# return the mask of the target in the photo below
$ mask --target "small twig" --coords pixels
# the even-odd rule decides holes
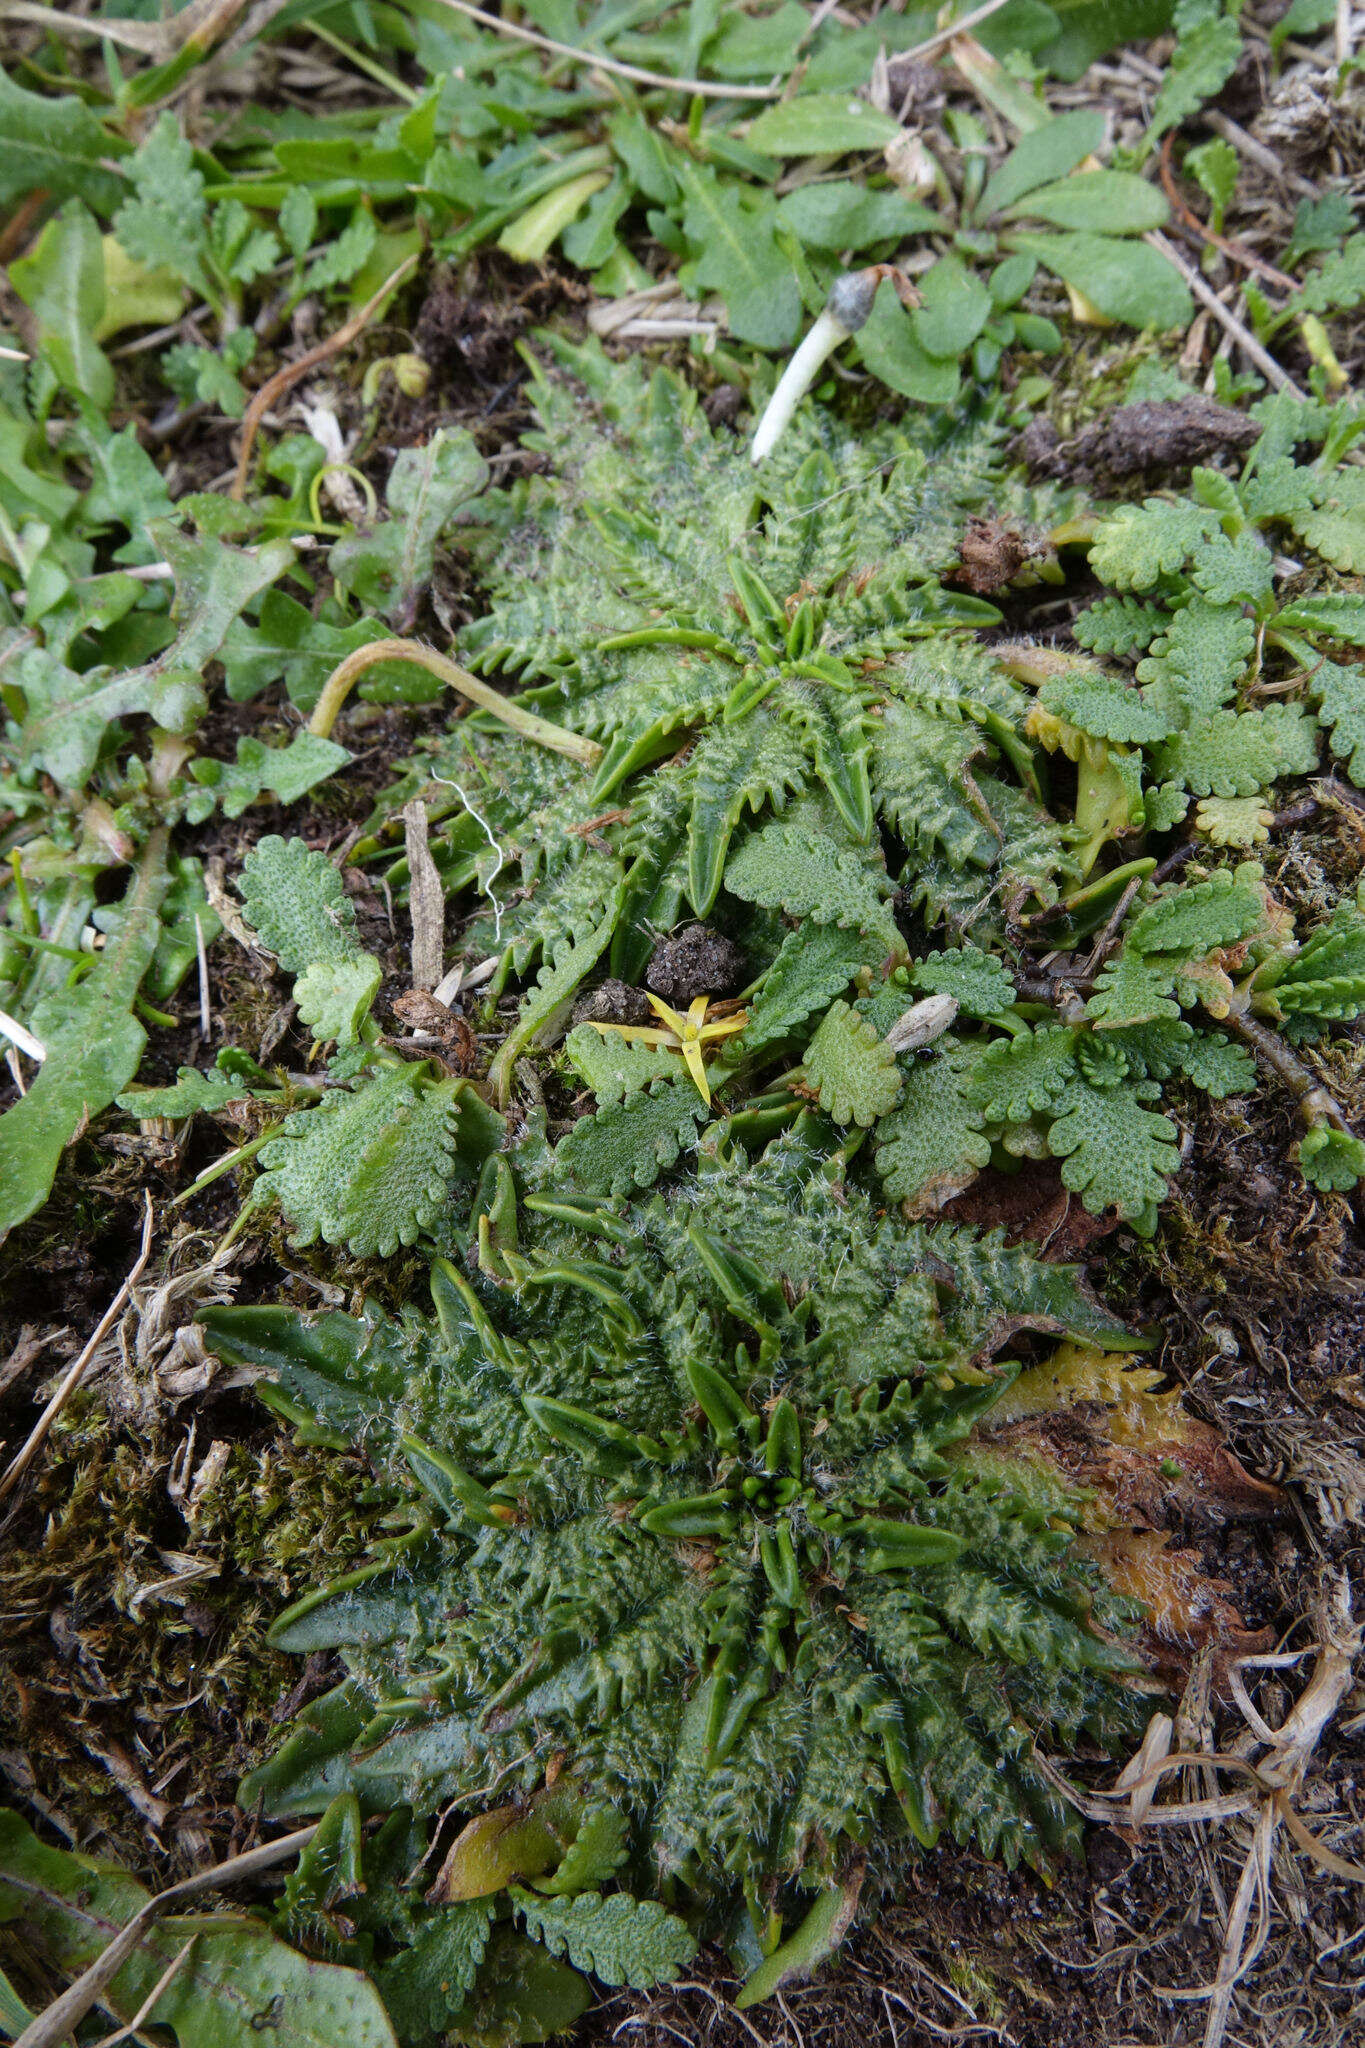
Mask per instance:
[[[305,1847],[317,1831],[316,1823],[201,1872],[149,1899],[72,1985],[25,2029],[12,2048],[59,2048],[97,2001],[154,1922],[172,1906],[199,1893],[251,1878],[290,1858]]]
[[[0,1034],[11,1041],[13,1045],[37,1062],[41,1062],[46,1058],[47,1050],[44,1044],[22,1024],[4,1011],[0,1009]]]
[[[1094,978],[1115,942],[1121,926],[1134,898],[1146,878],[1135,874],[1126,885],[1080,972],[1083,978]]]
[[[1202,239],[1244,268],[1249,269],[1285,291],[1292,293],[1299,289],[1296,281],[1249,250],[1212,229],[1186,204],[1175,183],[1171,153],[1174,136],[1169,130],[1162,142],[1159,164],[1161,180],[1168,200],[1182,221]]]
[[[969,33],[995,13],[1005,4],[1007,0],[987,0],[984,4],[943,28],[921,43],[901,54],[901,61],[924,58],[935,55],[959,36]]]
[[[1295,1099],[1301,1118],[1310,1129],[1325,1122],[1348,1135],[1352,1134],[1351,1126],[1341,1106],[1306,1065],[1299,1060],[1277,1033],[1250,1015],[1234,1009],[1216,1019],[1222,1027],[1241,1039],[1253,1052],[1259,1061],[1280,1079]]]
[[[35,0],[0,0],[0,17],[29,22],[67,36],[84,36],[109,40],[157,62],[168,61],[192,45],[205,54],[241,12],[245,0],[192,0],[175,18],[155,23],[120,17],[81,16],[68,7],[59,9],[37,4]]]
[[[137,1259],[90,1338],[52,1396],[24,1444],[0,1478],[0,1502],[6,1499],[30,1466],[62,1411],[79,1386],[90,1359],[119,1314],[148,1261],[152,1239],[154,1212],[150,1194],[144,1191],[145,1210],[141,1244]]]
[[[641,84],[690,95],[727,100],[737,99],[771,101],[781,97],[785,85],[764,87],[731,85],[688,78],[673,78],[568,44],[491,14],[467,0],[438,0],[438,4],[447,6],[491,30],[596,69]],[[986,12],[993,12],[1004,0],[994,0]]]
[[[1182,277],[1191,291],[1208,309],[1272,385],[1303,401],[1304,393],[1247,328],[1222,302],[1203,277],[1184,260],[1164,234],[1154,230],[1144,234],[1143,240],[1162,255]]]
[[[1223,112],[1207,108],[1202,115],[1204,122],[1249,160],[1302,196],[1316,198],[1321,188],[1284,164],[1270,149]],[[1163,74],[1155,71],[1154,80],[1159,83]]]
[[[413,988],[430,992],[442,980],[444,964],[444,894],[439,873],[429,849],[427,806],[416,797],[404,807],[405,849],[409,872],[410,917],[412,929],[411,962]]]
[[[262,418],[272,405],[304,377],[356,339],[399,285],[412,273],[419,261],[419,252],[415,252],[398,265],[368,302],[333,334],[293,362],[283,366],[256,392],[244,416],[241,442],[235,475],[229,494],[232,499],[241,502],[245,493],[254,441]]]
[[[185,1964],[198,1938],[197,1934],[190,1936],[157,1981],[136,2013],[128,2023],[95,2044],[93,2048],[116,2048],[133,2037],[148,2020],[163,1995]]]

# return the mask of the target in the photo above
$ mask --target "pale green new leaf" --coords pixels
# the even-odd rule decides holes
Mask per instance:
[[[1008,972],[1000,962],[973,944],[966,944],[959,948],[934,954],[913,963],[910,972],[914,987],[926,993],[944,994],[953,997],[965,1015],[986,1018],[1008,1008],[1015,1000],[1015,988]]]
[[[1090,566],[1102,582],[1119,591],[1146,591],[1179,570],[1199,546],[1218,526],[1216,515],[1209,509],[1186,500],[1174,503],[1153,496],[1139,505],[1123,505],[1098,524],[1090,547]]]
[[[653,1080],[679,1076],[681,1063],[677,1053],[631,1041],[615,1031],[601,1033],[588,1022],[575,1027],[566,1037],[564,1050],[575,1071],[596,1097],[600,1108],[618,1102],[646,1088]]]
[[[1365,1177],[1365,1140],[1325,1124],[1318,1124],[1306,1133],[1298,1146],[1298,1161],[1306,1179],[1322,1192],[1347,1192]]]
[[[804,1064],[804,1082],[816,1092],[821,1108],[839,1125],[854,1123],[867,1128],[894,1108],[902,1093],[902,1079],[895,1053],[887,1046],[872,1023],[840,999],[832,1005],[807,1046]]]

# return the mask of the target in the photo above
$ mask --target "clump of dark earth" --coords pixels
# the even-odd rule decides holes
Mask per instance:
[[[960,550],[960,562],[950,579],[981,595],[990,595],[1008,585],[1025,563],[1043,551],[1042,542],[1015,523],[974,515],[968,519]]]
[[[656,1021],[644,992],[616,978],[609,978],[579,999],[572,1011],[572,1023],[602,1023],[638,1025]]]
[[[1243,454],[1261,434],[1261,423],[1202,394],[1192,393],[1174,401],[1144,401],[1120,407],[1065,440],[1051,420],[1041,416],[1032,420],[1019,440],[1019,452],[1034,475],[1092,484],[1105,478],[1131,476],[1147,469],[1184,470],[1220,452]]]
[[[714,997],[730,995],[742,987],[747,977],[747,964],[742,950],[732,941],[701,923],[692,923],[671,934],[656,947],[646,970],[646,987],[675,1006],[687,1004],[702,994]]]

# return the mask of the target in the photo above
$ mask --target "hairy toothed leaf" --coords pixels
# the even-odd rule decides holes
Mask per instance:
[[[1365,788],[1365,669],[1358,665],[1346,666],[1327,659],[1313,661],[1307,677],[1307,694],[1316,700],[1318,723],[1327,730],[1332,753],[1345,762],[1351,781],[1359,788]]]
[[[1202,796],[1245,797],[1270,786],[1282,775],[1311,773],[1317,763],[1318,742],[1311,717],[1296,705],[1278,704],[1244,712],[1217,710],[1198,713],[1193,724],[1153,749],[1152,768],[1158,778]]]
[[[1265,922],[1265,899],[1260,868],[1254,862],[1239,870],[1220,869],[1203,882],[1185,885],[1159,897],[1139,913],[1126,927],[1125,943],[1142,955],[1179,953],[1191,958],[1234,943],[1258,930]]]
[[[550,1900],[513,1885],[509,1896],[527,1931],[538,1938],[553,1955],[565,1954],[575,1967],[591,1972],[607,1985],[628,1985],[640,1991],[676,1979],[695,1956],[698,1944],[684,1922],[656,1901],[635,1899],[627,1893],[601,1894],[586,1891],[565,1900]]]
[[[1149,744],[1167,738],[1178,725],[1117,677],[1098,670],[1079,669],[1046,681],[1038,693],[1042,707],[1090,736],[1126,744]]]
[[[725,869],[725,887],[741,900],[813,920],[818,925],[832,925],[884,938],[887,951],[903,952],[903,946],[883,899],[892,892],[888,880],[871,867],[863,852],[844,849],[828,836],[797,825],[771,823],[748,835]]]
[[[217,1068],[204,1072],[182,1065],[173,1084],[161,1087],[135,1087],[125,1090],[115,1098],[118,1107],[141,1119],[159,1118],[182,1119],[201,1112],[214,1113],[237,1101],[248,1100],[262,1093],[247,1082]]]
[[[844,991],[862,969],[874,969],[885,959],[885,943],[875,930],[866,933],[818,923],[808,918],[787,934],[750,1007],[743,1039],[744,1050],[754,1056],[784,1042],[835,996]]]
[[[1095,601],[1078,613],[1072,623],[1072,636],[1079,645],[1099,654],[1121,655],[1144,651],[1168,622],[1168,615],[1157,605],[1131,597],[1105,597]]]
[[[455,1171],[455,1129],[462,1083],[431,1080],[421,1064],[391,1067],[367,1079],[353,1092],[331,1092],[317,1107],[292,1114],[258,1156],[262,1170],[251,1195],[256,1206],[276,1200],[299,1246],[321,1239],[332,1244],[345,1243],[355,1256],[388,1256],[438,1226],[448,1204]]]
[[[592,1117],[580,1119],[555,1149],[557,1172],[587,1191],[622,1196],[637,1188],[649,1188],[696,1140],[696,1128],[708,1111],[690,1077],[676,1080],[663,1079],[624,1101],[609,1104]]]
[[[804,1081],[815,1093],[823,1110],[838,1124],[870,1126],[893,1109],[901,1094],[902,1079],[894,1052],[884,1042],[873,1025],[841,1000],[832,1005],[807,1046],[804,1063]]]
[[[1291,520],[1296,534],[1337,569],[1350,575],[1365,572],[1365,477],[1356,469],[1340,469],[1333,474],[1323,493],[1320,507],[1298,511]]]
[[[971,1095],[988,1121],[1025,1123],[1034,1113],[1051,1108],[1075,1072],[1076,1031],[1069,1026],[1040,1025],[1016,1038],[994,1041],[980,1056],[971,1079]]]
[[[1124,505],[1098,523],[1091,545],[1090,566],[1099,579],[1115,590],[1144,592],[1153,588],[1161,579],[1177,572],[1208,536],[1219,529],[1215,512],[1188,501],[1173,503],[1161,498],[1149,498],[1140,505]]]
[[[592,1090],[600,1107],[620,1102],[648,1087],[653,1080],[680,1077],[680,1061],[677,1052],[631,1041],[618,1032],[601,1032],[588,1022],[575,1027],[565,1040],[565,1053],[581,1080]]]
[[[195,165],[193,150],[172,113],[163,113],[125,168],[133,190],[113,219],[114,233],[126,253],[149,270],[168,269],[201,296],[212,296],[204,266],[208,237],[208,219],[204,196],[204,177]]]

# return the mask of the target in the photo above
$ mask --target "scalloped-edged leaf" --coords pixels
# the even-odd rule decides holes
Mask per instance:
[[[1092,1087],[1078,1077],[1069,1084],[1056,1105],[1059,1113],[1048,1132],[1048,1149],[1061,1160],[1064,1185],[1081,1195],[1086,1209],[1097,1215],[1112,1206],[1125,1221],[1145,1221],[1153,1205],[1161,1201],[1180,1164],[1177,1126],[1168,1118],[1143,1106],[1160,1095],[1155,1082],[1127,1082],[1111,1087]]]
[[[115,1098],[118,1108],[141,1119],[161,1118],[182,1119],[201,1112],[216,1113],[231,1103],[253,1098],[268,1092],[254,1088],[246,1081],[216,1068],[203,1071],[181,1065],[174,1084],[161,1087],[135,1087],[125,1090]]]
[[[1022,1123],[1053,1105],[1075,1072],[1076,1029],[1068,1026],[1041,1025],[1015,1038],[993,1042],[978,1059],[971,1085],[972,1097],[988,1121]]]
[[[640,1991],[676,1979],[697,1954],[697,1942],[685,1922],[654,1900],[638,1900],[626,1893],[604,1895],[586,1891],[568,1899],[552,1899],[512,1886],[509,1894],[529,1933],[538,1938],[553,1955],[566,1954],[572,1964],[610,1985],[628,1985]]]
[[[1291,523],[1298,536],[1338,570],[1350,574],[1365,573],[1365,474],[1358,469],[1337,469],[1328,481],[1319,507],[1295,512]]]
[[[1265,903],[1261,869],[1254,862],[1236,870],[1220,869],[1203,882],[1188,884],[1158,898],[1139,913],[1126,928],[1125,944],[1141,955],[1178,953],[1191,958],[1247,938],[1264,924]]]
[[[1077,614],[1071,625],[1072,637],[1079,645],[1099,654],[1122,655],[1144,651],[1168,624],[1170,615],[1157,605],[1134,598],[1113,596],[1096,600]]]
[[[924,993],[950,995],[965,1015],[986,1018],[1008,1008],[1015,1000],[1015,986],[1006,968],[996,959],[969,942],[960,947],[933,954],[912,963],[909,971],[912,984]]]
[[[308,848],[301,839],[269,835],[259,840],[244,862],[239,883],[247,919],[265,946],[276,955],[287,972],[300,975],[315,962],[352,962],[367,958],[356,935],[355,911],[336,868],[322,852]]]
[[[909,1066],[899,1107],[878,1125],[876,1133],[876,1165],[890,1199],[900,1202],[908,1218],[930,1213],[967,1187],[990,1159],[991,1143],[982,1133],[984,1118],[970,1094],[979,1049],[950,1040]]]
[[[902,1093],[902,1078],[894,1051],[887,1046],[871,1022],[841,1000],[832,1005],[807,1046],[804,1063],[804,1083],[815,1091],[821,1108],[839,1125],[870,1126],[894,1108]]]
[[[1190,728],[1155,747],[1151,764],[1156,777],[1200,796],[1245,797],[1259,793],[1284,775],[1311,773],[1317,764],[1318,744],[1313,719],[1297,705],[1277,704],[1249,711],[1216,710],[1200,715]]]
[[[709,1113],[691,1080],[663,1080],[621,1102],[601,1109],[595,1116],[580,1119],[556,1147],[554,1157],[557,1172],[588,1192],[625,1196],[635,1188],[648,1188],[696,1142],[697,1126]]]
[[[294,984],[294,997],[300,1019],[309,1026],[316,1041],[335,1040],[344,1045],[354,1044],[383,978],[380,963],[368,954],[357,959],[313,961]]]
[[[1092,539],[1089,563],[1094,574],[1115,590],[1140,592],[1152,589],[1162,578],[1177,573],[1202,542],[1219,527],[1214,511],[1188,501],[1173,502],[1152,496],[1139,505],[1124,505],[1099,522]]]
[[[1305,1134],[1298,1147],[1298,1161],[1305,1178],[1322,1192],[1347,1192],[1365,1177],[1365,1140],[1321,1123]]]
[[[575,1071],[596,1097],[600,1108],[618,1102],[647,1088],[656,1079],[679,1076],[678,1053],[629,1040],[618,1031],[600,1032],[590,1022],[577,1025],[565,1039],[564,1051]]]
[[[1099,670],[1078,668],[1047,680],[1038,692],[1041,707],[1093,737],[1125,744],[1149,744],[1167,738],[1178,729],[1178,722],[1144,699],[1141,693],[1117,676]]]
[[[1172,713],[1172,727],[1194,722],[1228,702],[1255,649],[1255,623],[1236,606],[1218,605],[1199,595],[1176,611],[1163,634],[1153,640],[1149,654],[1137,667],[1137,679],[1148,687],[1144,694],[1149,701]]]
[[[292,1114],[260,1153],[261,1174],[251,1194],[255,1206],[274,1198],[294,1232],[292,1242],[302,1247],[318,1239],[347,1245],[354,1255],[388,1257],[435,1227],[445,1212],[455,1168],[455,1126],[459,1111],[460,1081],[430,1081],[423,1063],[384,1068],[353,1091],[331,1093],[316,1107]]]

